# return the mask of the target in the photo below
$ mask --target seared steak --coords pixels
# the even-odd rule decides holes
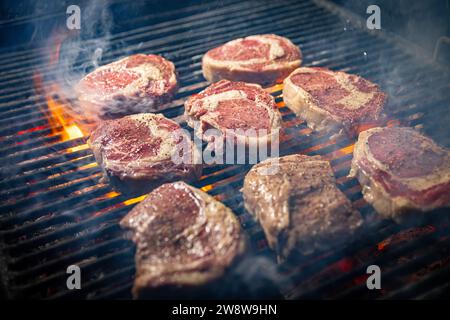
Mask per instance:
[[[256,35],[234,40],[207,52],[204,56],[202,62],[202,66],[204,77],[209,81],[214,82],[224,79],[235,81],[241,81],[266,85],[271,85],[278,81],[282,81],[291,72],[301,64],[302,56],[300,50],[289,40],[283,37],[271,34],[264,35]]]
[[[161,110],[161,105],[171,99],[177,88],[177,80],[173,63],[157,55],[136,54],[100,67],[87,75],[77,84],[76,91],[80,105],[85,116],[95,120],[116,118],[125,115],[146,112],[153,112]]]
[[[188,136],[181,129],[177,123],[166,118],[161,114],[133,114],[119,119],[103,121],[93,132],[87,142],[94,152],[96,159],[107,177],[116,189],[124,193],[137,193],[142,194],[149,191],[165,182],[179,180],[193,181],[201,176],[201,165],[200,154]]]
[[[312,68],[302,67],[294,71],[284,80],[283,97],[284,101],[288,107],[304,120],[311,129],[326,132],[333,132],[345,130],[351,136],[356,135],[360,123],[377,123],[380,119],[381,112],[386,100],[386,95],[373,83],[358,76],[322,68]]]
[[[373,128],[360,133],[359,137],[354,149],[354,155],[350,175],[357,178],[363,187],[363,193],[365,200],[374,206],[378,213],[387,218],[393,218],[401,223],[407,215],[431,210],[437,208],[450,206],[450,151],[437,145],[430,139],[422,135],[413,129],[396,127],[386,128]]]
[[[221,279],[245,249],[245,239],[238,221],[230,209],[207,194],[182,182],[175,182],[162,185],[151,193],[120,221],[121,226],[132,230],[132,239],[135,243],[137,248],[135,257],[136,267],[136,273],[133,291],[134,297],[161,297],[184,298],[193,297],[188,295],[204,290],[206,285],[210,286]]]
[[[265,142],[270,142],[275,135],[278,135],[281,124],[281,117],[274,100],[273,96],[262,89],[259,85],[240,82],[232,82],[225,79],[211,85],[207,88],[199,93],[189,97],[185,104],[185,113],[187,117],[187,123],[196,130],[196,134],[204,140],[208,140],[209,136],[203,134],[207,129],[214,128],[218,130],[224,138],[228,134],[234,136],[238,143],[249,145]],[[252,135],[245,132],[250,129],[254,129],[258,135]]]
[[[291,253],[297,251],[305,255],[330,248],[348,241],[362,223],[359,212],[352,208],[351,203],[341,191],[336,187],[334,175],[328,161],[321,160],[318,156],[312,157],[294,154],[278,158],[268,159],[252,167],[244,181],[243,194],[246,208],[260,223],[264,231],[270,247],[275,249],[280,259],[288,257]],[[278,170],[273,174],[267,174],[267,169],[272,166],[278,166]]]

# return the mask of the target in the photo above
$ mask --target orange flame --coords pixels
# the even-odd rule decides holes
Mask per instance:
[[[60,103],[56,101],[51,97],[47,95],[47,105],[50,112],[50,116],[48,118],[49,124],[54,128],[54,133],[61,133],[61,141],[66,141],[80,138],[84,137],[84,134],[78,125],[77,125],[69,118],[67,116],[64,111],[64,106]],[[88,148],[87,144],[82,144],[68,149],[69,153],[81,150]]]
[[[54,134],[61,134],[61,141],[66,141],[84,137],[85,135],[79,126],[74,123],[73,119],[69,116],[65,110],[66,109],[64,103],[58,101],[53,98],[52,93],[56,92],[60,97],[62,91],[56,83],[44,87],[42,74],[38,72],[34,74],[34,79],[36,91],[46,96],[47,106],[50,113],[48,120]],[[64,33],[57,33],[54,37],[54,46],[50,54],[49,64],[52,65],[57,64],[59,59],[61,46],[65,38],[68,38],[68,33],[62,32]],[[89,146],[83,144],[69,149],[68,152],[72,152],[85,149]]]
[[[70,113],[71,108],[69,101],[65,99],[63,90],[55,83],[48,85],[44,85],[42,74],[36,71],[33,76],[36,92],[46,97],[47,106],[43,113],[48,115],[47,119],[53,134],[59,134],[61,142],[82,138],[87,136],[86,128],[78,125],[75,120],[76,115]],[[49,64],[53,65],[58,63],[62,43],[68,34],[55,35],[54,48],[50,53]],[[145,199],[147,195],[132,198],[122,201],[119,205],[128,206],[139,202]],[[84,143],[67,149],[68,153],[86,149],[88,148],[88,144]],[[82,170],[98,166],[97,162],[92,162],[77,168]],[[119,192],[112,191],[104,195],[105,198],[114,198],[121,195]],[[56,92],[58,98],[54,98]],[[24,134],[29,131],[23,131]]]

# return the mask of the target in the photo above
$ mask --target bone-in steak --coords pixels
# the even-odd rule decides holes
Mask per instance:
[[[175,122],[166,118],[161,114],[136,114],[113,120],[104,121],[94,130],[88,141],[97,161],[102,168],[105,175],[119,191],[126,193],[144,193],[165,182],[179,180],[193,181],[201,176],[201,164],[200,155],[187,134],[182,131],[180,126]],[[178,152],[183,152],[179,156]]]
[[[359,212],[352,208],[351,203],[337,187],[333,172],[328,161],[321,160],[318,156],[310,157],[302,155],[290,155],[279,158],[268,159],[254,166],[245,177],[243,191],[246,209],[259,221],[264,231],[270,247],[276,250],[278,255],[282,259],[297,251],[305,255],[330,248],[348,241],[362,223]]]
[[[224,79],[235,81],[241,81],[266,85],[271,85],[278,81],[282,81],[286,76],[301,64],[302,56],[300,51],[289,39],[271,34],[264,35],[256,35],[234,40],[207,52],[203,57],[202,64],[203,74],[207,80],[214,82]]]
[[[428,211],[436,208],[450,206],[450,151],[437,145],[430,139],[422,135],[413,129],[401,127],[383,128],[378,127],[361,132],[355,145],[351,171],[350,175],[358,178],[363,188],[362,192],[366,201],[372,204],[381,215],[388,218],[393,218],[399,222],[403,221],[405,217],[415,213]]]
[[[146,112],[153,112],[161,110],[161,105],[171,99],[177,88],[177,82],[174,64],[158,55],[136,54],[100,67],[87,75],[76,85],[76,91],[79,103],[85,116],[94,120],[116,118],[125,115]]]
[[[380,115],[386,100],[386,96],[376,85],[361,77],[337,71],[332,71],[325,68],[313,68],[303,67],[297,69],[284,80],[283,98],[287,106],[303,119],[307,121],[307,125],[314,130],[329,132],[344,130],[351,135],[355,135],[359,124],[364,123],[377,123],[380,119]]]
[[[281,116],[278,110],[273,97],[258,85],[241,82],[232,82],[225,79],[213,84],[201,92],[190,97],[185,104],[185,113],[187,117],[187,123],[196,130],[196,134],[205,140],[209,140],[207,136],[202,134],[208,129],[215,128],[225,137],[227,134],[234,135],[238,143],[251,144],[265,141],[270,142],[274,136],[278,134],[281,127]],[[252,136],[247,130],[254,130],[258,136]]]
[[[176,182],[163,185],[153,191],[125,217],[121,221],[121,226],[132,230],[132,239],[135,243],[137,248],[135,259],[137,268],[133,291],[135,297],[149,296],[158,297],[169,296],[173,294],[172,298],[187,297],[183,294],[192,294],[197,287],[201,292],[201,287],[215,283],[220,279],[244,251],[245,247],[245,239],[238,221],[230,209],[207,194],[182,182]]]

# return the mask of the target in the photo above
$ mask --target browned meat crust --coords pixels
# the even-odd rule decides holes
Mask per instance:
[[[314,252],[324,250],[349,240],[362,223],[359,212],[352,208],[351,203],[337,187],[333,173],[328,161],[321,160],[320,157],[311,157],[300,155],[290,155],[279,158],[269,159],[254,166],[245,177],[243,191],[246,209],[259,221],[265,233],[270,247],[276,250],[280,258],[286,258],[293,252],[298,250],[302,254],[310,254]],[[267,170],[272,167],[273,174],[266,174]]]

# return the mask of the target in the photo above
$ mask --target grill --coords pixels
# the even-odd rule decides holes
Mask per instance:
[[[58,92],[58,79],[65,43],[64,38],[50,48],[25,46],[0,52],[0,108],[1,208],[0,212],[1,278],[4,295],[8,298],[84,298],[88,299],[129,298],[134,275],[134,245],[125,239],[118,222],[143,196],[130,199],[116,192],[100,181],[101,173],[80,129],[64,112],[71,102]],[[169,118],[182,119],[184,98],[208,86],[201,73],[201,56],[209,49],[235,38],[257,33],[275,33],[289,38],[303,50],[305,66],[323,66],[361,75],[378,84],[391,96],[386,111],[388,116],[387,125],[404,125],[418,128],[444,146],[450,146],[449,115],[449,73],[443,66],[424,60],[414,46],[388,32],[367,30],[363,21],[336,5],[323,1],[271,1],[243,2],[231,0],[215,5],[201,3],[156,14],[143,14],[127,20],[105,37],[87,40],[81,45],[89,48],[107,38],[109,49],[103,53],[102,63],[108,63],[126,54],[141,52],[161,54],[174,62],[179,73],[181,89],[175,99],[163,114]],[[361,188],[356,180],[347,178],[353,150],[353,142],[344,137],[335,139],[308,129],[305,123],[284,106],[281,84],[268,89],[275,97],[283,117],[285,130],[280,146],[280,155],[296,153],[323,156],[331,161],[340,189],[351,199],[366,221],[366,229],[361,237],[350,245],[308,257],[299,257],[276,267],[272,275],[278,291],[285,298],[356,298],[373,299],[445,297],[450,291],[450,223],[441,210],[419,225],[405,226],[379,219],[372,208],[362,199]],[[234,211],[251,240],[251,252],[275,265],[275,257],[268,248],[261,229],[245,211],[239,190],[250,165],[212,165],[205,168],[203,177],[195,185],[222,201]],[[366,267],[374,263],[382,268],[382,290],[366,290]],[[82,290],[66,289],[66,268],[73,264],[80,266],[82,273]],[[86,61],[80,59],[74,68],[81,68]]]

